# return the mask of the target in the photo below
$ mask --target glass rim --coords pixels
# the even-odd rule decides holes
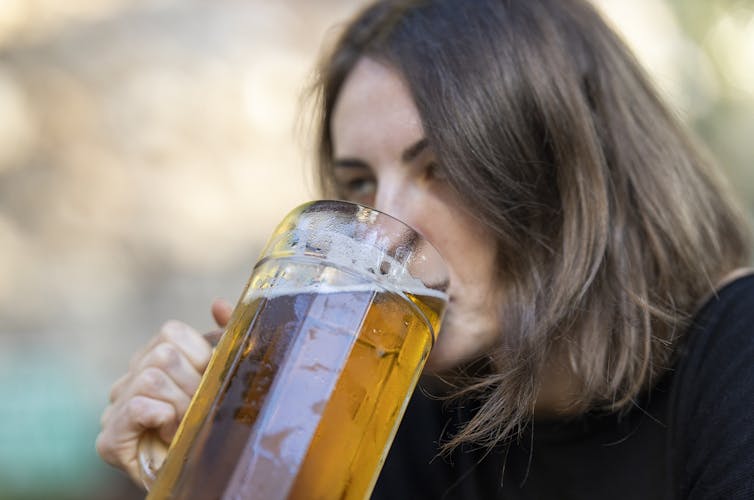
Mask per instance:
[[[397,229],[405,232],[412,246],[416,248],[420,246],[425,259],[435,265],[439,264],[441,268],[443,279],[436,282],[427,283],[421,276],[414,276],[424,282],[425,287],[447,294],[449,283],[449,268],[445,259],[430,241],[421,233],[409,224],[398,218],[383,211],[367,205],[345,200],[333,199],[316,199],[301,204],[292,209],[281,222],[277,230],[286,228],[290,230],[294,229],[299,217],[303,215],[329,211],[345,215],[353,214],[355,218],[369,227],[378,228],[382,227],[387,231],[383,234],[389,235]],[[372,245],[395,257],[394,253],[395,249],[383,245],[379,242],[373,240]],[[377,224],[379,218],[398,226],[391,231],[388,226]],[[264,256],[269,248],[265,248]]]

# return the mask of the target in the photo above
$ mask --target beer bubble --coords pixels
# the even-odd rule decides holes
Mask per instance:
[[[219,398],[196,400],[187,414],[193,433],[173,455],[186,463],[180,474],[163,480],[162,492],[170,490],[174,484],[195,499],[216,498],[210,491],[225,491],[230,499],[237,492],[255,490],[257,499],[283,495],[293,498],[324,498],[350,487],[364,498],[403,408],[406,391],[410,392],[433,341],[447,295],[429,287],[410,273],[421,268],[408,247],[395,247],[403,241],[386,232],[352,231],[350,237],[338,234],[343,221],[328,226],[329,213],[322,213],[298,230],[278,233],[254,271],[221,348],[226,354],[222,363],[211,363],[207,371],[210,393],[222,393]],[[209,418],[202,417],[216,404],[217,411]],[[191,447],[196,439],[205,440],[206,445]]]
[[[327,403],[327,400],[322,400],[315,403],[311,406],[313,413],[317,415],[321,415],[323,412]]]
[[[283,441],[297,429],[294,427],[286,427],[278,432],[266,434],[261,438],[261,444],[263,448],[273,454],[276,458],[280,458],[282,449]]]
[[[318,372],[322,371],[329,372],[335,371],[332,368],[322,364],[318,362],[315,363],[311,365],[304,365],[300,366],[301,369],[314,372]]]
[[[299,256],[315,257],[336,263],[350,264],[349,268],[381,282],[405,290],[423,290],[427,288],[420,279],[415,278],[408,270],[407,263],[413,255],[412,251],[404,246],[400,246],[393,250],[394,256],[389,253],[388,242],[374,234],[367,234],[361,239],[355,239],[350,235],[342,234],[336,226],[332,231],[322,230],[328,223],[316,219],[320,216],[314,216],[311,221],[311,229],[295,229],[282,238],[289,245],[288,250]]]

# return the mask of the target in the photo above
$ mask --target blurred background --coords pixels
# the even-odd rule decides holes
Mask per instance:
[[[300,98],[323,42],[334,37],[338,25],[365,3],[351,0],[0,0],[0,423],[0,499],[74,498],[81,499],[130,499],[144,496],[124,476],[100,462],[93,447],[111,383],[126,370],[129,358],[168,318],[180,318],[205,331],[213,327],[208,307],[215,296],[235,301],[268,234],[288,209],[317,195],[309,170],[313,151],[305,132],[298,124]],[[644,62],[664,96],[719,160],[751,213],[754,203],[754,0],[597,0],[602,9]]]

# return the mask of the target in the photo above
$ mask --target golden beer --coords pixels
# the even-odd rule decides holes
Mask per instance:
[[[388,280],[377,279],[318,257],[314,258],[308,253],[264,260],[258,264],[209,365],[148,498],[153,499],[364,499],[370,494],[408,400],[435,339],[446,301],[445,294],[408,280],[411,289],[394,288]]]

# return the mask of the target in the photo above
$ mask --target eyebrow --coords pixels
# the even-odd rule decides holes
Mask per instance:
[[[401,162],[408,163],[414,160],[428,147],[429,143],[428,139],[422,138],[404,150],[401,156]],[[352,168],[369,168],[369,165],[364,161],[357,158],[340,158],[333,161],[333,167]]]
[[[353,158],[343,158],[341,159],[335,159],[333,163],[333,167],[348,168],[368,168],[367,163],[361,160]]]
[[[427,138],[422,138],[411,146],[405,149],[402,155],[402,160],[405,164],[414,160],[428,147],[429,143]]]

